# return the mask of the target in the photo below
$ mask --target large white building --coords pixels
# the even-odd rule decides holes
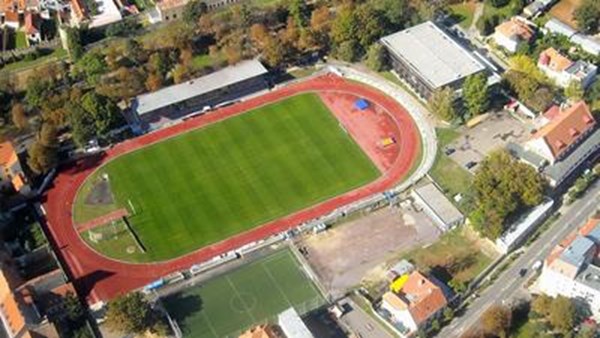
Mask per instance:
[[[551,253],[545,260],[543,270],[538,282],[538,288],[541,292],[554,297],[560,295],[587,303],[594,317],[600,318],[600,269],[599,265],[600,241],[600,219],[596,218],[591,220],[579,230],[567,236],[560,244],[555,247]]]

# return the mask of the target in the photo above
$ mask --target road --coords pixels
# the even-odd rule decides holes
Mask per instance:
[[[439,333],[437,337],[459,337],[477,324],[482,313],[492,305],[510,301],[525,293],[524,284],[532,275],[531,267],[536,261],[545,259],[554,246],[558,244],[566,235],[575,229],[581,227],[596,210],[600,204],[600,183],[596,182],[581,199],[569,206],[563,206],[560,211],[562,216],[531,245],[527,248],[521,256],[513,262],[507,270],[502,273],[493,284],[480,293],[479,297],[468,307],[464,314],[454,320]],[[527,268],[529,272],[523,277],[519,277],[519,270],[523,268]]]

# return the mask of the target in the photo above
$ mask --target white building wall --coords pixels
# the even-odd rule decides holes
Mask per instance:
[[[556,161],[554,157],[549,146],[543,138],[537,138],[529,141],[525,144],[525,148],[532,151],[548,160],[551,165]]]
[[[600,318],[600,290],[594,289],[582,283],[575,279],[571,279],[566,276],[551,269],[545,266],[542,273],[539,278],[539,288],[541,292],[553,297],[560,295],[567,297],[586,301],[589,305],[593,315],[596,318]]]
[[[516,52],[518,44],[518,41],[514,39],[507,37],[504,35],[497,32],[495,33],[494,33],[493,37],[497,45],[504,47],[507,50],[512,53]]]

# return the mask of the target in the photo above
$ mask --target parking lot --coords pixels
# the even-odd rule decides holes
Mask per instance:
[[[463,127],[460,131],[462,135],[459,137],[443,150],[456,162],[462,167],[473,173],[477,168],[479,163],[491,152],[497,149],[503,148],[509,142],[519,143],[527,140],[530,134],[528,126],[514,118],[504,111],[497,113],[493,113],[484,121],[472,128]]]
[[[307,238],[298,245],[307,252],[306,257],[325,288],[335,297],[343,295],[346,291],[359,285],[364,278],[374,278],[383,277],[388,260],[397,257],[399,253],[415,247],[429,244],[435,242],[441,233],[430,219],[422,212],[417,212],[411,209],[391,208],[387,207],[367,215],[337,226],[323,233]]]

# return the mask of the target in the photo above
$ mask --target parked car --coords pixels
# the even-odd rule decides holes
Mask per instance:
[[[477,162],[471,161],[467,163],[466,162],[465,167],[468,169],[470,169],[476,166],[477,164]]]
[[[523,269],[520,269],[519,273],[520,277],[524,277],[526,275],[527,271],[527,269],[525,268],[521,268]]]
[[[446,148],[445,153],[444,151],[445,155],[447,155],[448,156],[454,153],[455,151],[455,149],[453,148]]]
[[[533,264],[532,269],[533,270],[535,271],[540,269],[543,265],[543,262],[540,260],[537,261]]]

